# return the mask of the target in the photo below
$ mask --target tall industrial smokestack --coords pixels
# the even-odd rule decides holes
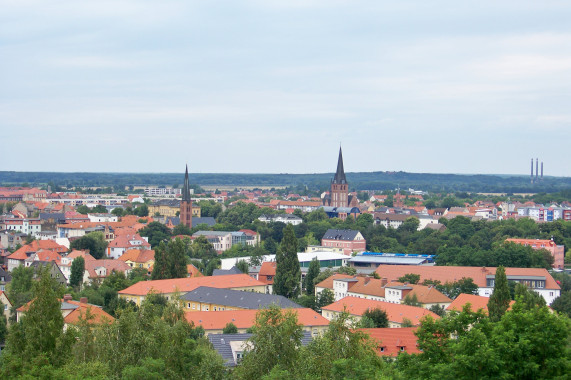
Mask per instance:
[[[543,180],[543,162],[541,162],[541,180]]]
[[[531,183],[535,182],[532,180],[534,180],[533,175],[533,158],[531,158]]]
[[[539,171],[538,162],[538,158],[536,158],[536,163],[535,174],[536,178],[535,176],[536,183],[538,181]]]

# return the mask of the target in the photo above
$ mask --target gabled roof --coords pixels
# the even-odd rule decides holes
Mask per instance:
[[[228,289],[224,289],[208,287],[199,287],[182,296],[180,300],[214,304],[232,307],[236,307],[244,309],[259,309],[267,307],[273,304],[278,305],[283,308],[301,308],[302,306],[282,296],[276,295],[252,292]]]
[[[441,318],[438,315],[424,308],[386,302],[369,300],[362,298],[348,296],[342,299],[322,308],[322,310],[329,311],[342,312],[346,309],[351,315],[361,316],[369,309],[373,309],[377,308],[386,311],[389,321],[395,323],[403,323],[404,318],[406,318],[412,322],[415,326],[420,324],[421,319],[426,316],[430,316],[435,319]]]
[[[470,304],[470,309],[475,312],[481,309],[488,315],[488,303],[490,298],[477,295],[461,293],[445,310],[452,311],[450,310],[462,311],[465,304]],[[510,303],[510,308],[516,302],[512,300]]]
[[[241,288],[257,286],[265,286],[265,284],[245,274],[234,274],[236,275],[218,276],[210,276],[172,279],[147,281],[141,281],[123,290],[119,291],[119,294],[134,295],[147,295],[151,290],[160,293],[170,294],[178,291],[182,293],[191,291],[201,286],[206,286],[220,288]]]
[[[275,276],[276,272],[277,262],[272,262],[266,261],[262,263],[262,264],[259,271],[259,275],[268,276]]]
[[[59,244],[52,240],[35,240],[29,244],[23,246],[7,257],[8,259],[25,260],[30,254],[38,252],[40,250],[48,251],[52,251],[62,253],[67,251],[66,247]]]
[[[81,317],[85,320],[89,312],[91,317],[88,321],[88,324],[99,324],[106,323],[110,324],[116,319],[106,312],[100,307],[94,305],[78,303],[79,307],[75,309],[64,318],[64,323],[74,325],[79,323]],[[70,302],[76,302],[75,300]]]
[[[196,326],[201,326],[206,330],[221,330],[230,322],[234,324],[238,329],[246,329],[254,326],[256,315],[259,310],[227,310],[225,311],[195,311],[185,312],[185,317],[189,323],[192,322]],[[330,322],[310,308],[299,308],[297,309],[282,309],[282,313],[288,310],[293,310],[297,315],[299,323],[304,326],[327,326]]]
[[[135,263],[147,263],[150,261],[154,261],[155,255],[155,251],[148,249],[128,249],[117,259],[124,262],[131,261]]]
[[[187,267],[187,272],[189,276],[187,277],[201,277],[205,276],[200,272],[201,271],[192,264],[188,264]]]
[[[427,280],[438,280],[442,283],[458,281],[463,278],[472,278],[475,284],[482,288],[487,287],[487,276],[494,276],[497,268],[493,267],[477,267],[455,266],[422,266],[400,265],[381,265],[375,270],[382,278],[386,278],[390,281],[394,281],[406,274],[412,273],[420,275],[420,282]],[[514,276],[520,276],[545,277],[545,289],[561,289],[553,278],[545,268],[517,268],[507,267],[505,269],[507,277]]]
[[[90,260],[95,260],[95,258],[87,252],[83,250],[73,250],[73,251],[69,253],[66,257],[72,260],[78,257],[83,257],[85,261]]]
[[[416,295],[418,302],[423,304],[436,303],[449,303],[453,301],[448,297],[439,291],[433,286],[429,286],[413,284],[406,285],[413,289],[406,295],[411,297],[414,295]]]
[[[414,334],[416,327],[412,327],[408,328],[381,328],[359,329],[371,337],[376,343],[378,348],[376,353],[380,356],[385,356],[394,357],[403,352],[410,354],[417,354],[421,352],[417,345],[418,338]],[[404,351],[400,350],[403,346]]]
[[[335,274],[315,285],[315,287],[333,289],[333,281],[339,279],[349,279],[354,278],[354,276],[343,274]]]
[[[39,261],[46,262],[50,262],[52,261],[59,265],[60,263],[61,265],[61,256],[56,252],[46,250],[42,250],[37,252],[34,260]]]
[[[114,240],[109,243],[108,247],[115,248],[121,248],[140,247],[138,246],[146,247],[150,247],[152,246],[139,235],[137,234],[121,234],[116,236]],[[141,241],[141,244],[133,244],[130,242],[135,240]]]
[[[96,269],[103,266],[106,270],[108,276],[112,271],[119,272],[123,272],[130,271],[131,267],[123,261],[110,259],[102,259],[100,260],[93,260],[85,261],[85,269],[88,273],[90,278],[97,278],[99,277],[96,272]]]
[[[226,270],[222,269],[214,269],[212,275],[213,276],[221,276],[238,274],[242,274],[242,271],[235,266],[234,266],[231,268]]]
[[[348,230],[332,229],[328,229],[324,235],[323,234],[322,240],[334,240],[353,241],[357,236],[360,232],[356,230]]]

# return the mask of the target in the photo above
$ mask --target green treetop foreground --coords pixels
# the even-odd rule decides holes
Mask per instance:
[[[273,306],[258,312],[244,359],[234,370],[226,368],[221,357],[214,351],[203,336],[204,329],[187,324],[180,301],[168,301],[161,295],[151,293],[139,308],[128,304],[119,309],[113,322],[93,326],[89,312],[74,326],[70,326],[64,331],[56,287],[46,271],[33,286],[33,301],[24,317],[10,326],[5,350],[0,357],[0,378],[93,379],[367,379],[565,379],[571,371],[571,353],[569,345],[571,322],[567,317],[551,311],[536,294],[521,286],[516,287],[516,303],[494,320],[481,311],[473,312],[467,307],[461,312],[453,312],[437,320],[427,317],[416,331],[421,354],[401,353],[395,360],[386,361],[377,356],[378,345],[352,323],[348,313],[343,313],[329,324],[328,329],[305,346],[301,344],[303,328],[298,322],[296,313]],[[229,324],[227,333],[235,330]]]

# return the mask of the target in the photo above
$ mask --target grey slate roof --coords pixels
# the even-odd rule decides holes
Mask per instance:
[[[334,240],[353,241],[359,232],[360,231],[352,230],[351,230],[328,229],[324,235],[323,234],[323,239]]]
[[[248,340],[254,334],[244,333],[239,334],[212,334],[208,335],[208,339],[212,345],[215,350],[221,355],[225,362],[225,365],[229,367],[233,367],[237,365],[234,361],[233,355],[231,347],[231,342],[244,342]],[[312,339],[310,331],[303,331],[303,335],[301,341],[302,345],[305,346],[309,344]]]
[[[235,290],[206,287],[198,287],[198,288],[182,296],[181,300],[186,301],[190,301],[211,303],[233,307],[237,307],[245,309],[259,309],[267,307],[273,304],[276,304],[283,308],[301,308],[303,307],[282,296]]]
[[[193,226],[196,226],[200,224],[207,224],[208,226],[212,226],[216,224],[216,222],[214,218],[212,217],[193,217],[192,220]]]
[[[242,274],[242,270],[241,272],[236,266],[234,266],[231,268],[226,270],[222,269],[214,269],[213,272],[212,276],[232,275],[237,274]]]

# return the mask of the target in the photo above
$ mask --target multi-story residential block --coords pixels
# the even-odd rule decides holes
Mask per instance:
[[[332,247],[343,248],[343,254],[349,255],[354,252],[366,251],[366,241],[361,233],[355,230],[348,230],[328,229],[321,239],[321,245],[327,247]]]
[[[495,279],[495,273],[497,268],[493,267],[430,266],[390,265],[381,265],[376,269],[376,273],[382,278],[386,278],[390,281],[396,281],[401,277],[407,274],[420,274],[420,284],[425,280],[437,280],[442,283],[458,281],[463,278],[471,278],[478,287],[478,293],[482,296],[489,297],[493,291]],[[544,297],[549,306],[555,298],[559,297],[561,291],[560,287],[546,269],[542,268],[519,268],[505,267],[507,280],[524,284]]]
[[[354,320],[359,321],[367,310],[378,309],[385,311],[388,317],[389,327],[394,328],[399,328],[408,321],[414,326],[419,326],[423,317],[430,316],[435,319],[439,319],[439,316],[425,308],[372,300],[356,297],[348,296],[322,308],[322,314],[326,319],[331,320],[338,317],[338,315],[344,312],[348,312],[352,316]]]

